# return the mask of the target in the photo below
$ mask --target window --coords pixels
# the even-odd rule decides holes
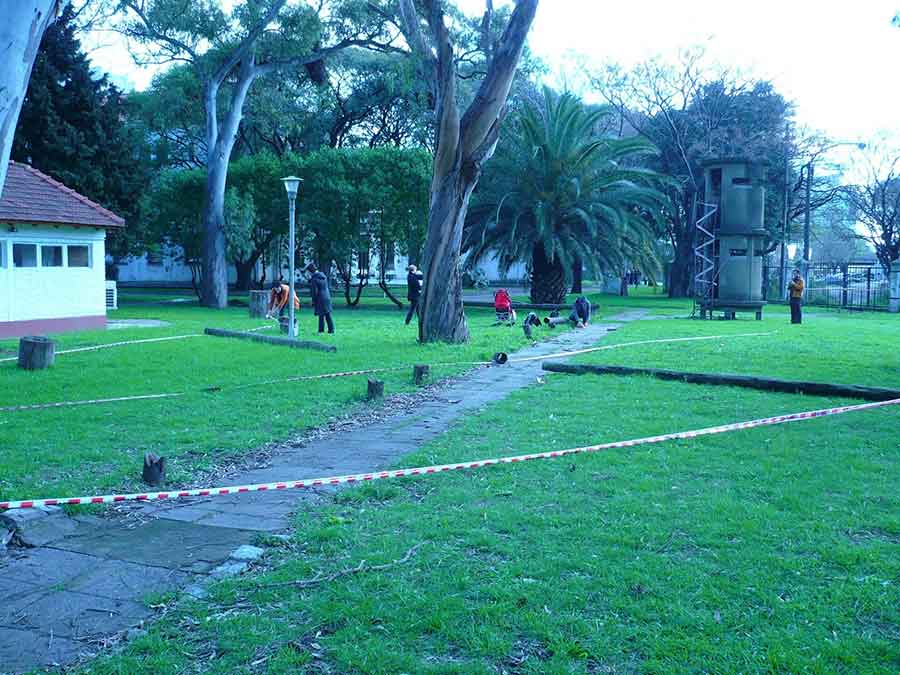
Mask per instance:
[[[63,263],[63,250],[61,245],[41,245],[41,261],[42,267],[62,267]]]
[[[90,248],[86,245],[68,245],[68,266],[85,268],[91,266],[90,255]]]
[[[37,267],[37,246],[34,244],[13,244],[13,266],[19,268]]]
[[[0,269],[7,267],[6,254],[6,242],[0,239]]]
[[[735,249],[730,249],[729,253],[731,257],[743,257],[747,256],[747,248],[733,248]]]

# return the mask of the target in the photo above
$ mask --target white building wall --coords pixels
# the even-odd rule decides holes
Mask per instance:
[[[118,273],[118,281],[122,283],[144,283],[164,285],[189,286],[191,282],[191,271],[189,266],[180,261],[181,253],[180,248],[176,248],[159,256],[158,263],[146,254],[136,257],[129,257],[125,262],[117,263]],[[228,282],[233,284],[236,280],[236,272],[233,265],[228,265]]]
[[[0,232],[0,247],[3,251],[0,261],[0,321],[19,321],[105,315],[105,230],[97,228],[35,225],[17,225],[15,232]],[[17,267],[14,263],[14,247],[18,244],[35,247],[35,267]],[[90,267],[71,267],[68,258],[69,246],[88,246]],[[42,259],[41,246],[57,246],[61,248],[61,266],[45,266]]]

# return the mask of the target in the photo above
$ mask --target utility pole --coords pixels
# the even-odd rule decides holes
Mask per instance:
[[[803,242],[803,263],[805,268],[804,275],[810,264],[811,213],[811,190],[814,173],[814,160],[810,159],[806,166],[805,203],[804,229]]]
[[[788,231],[788,221],[790,210],[790,133],[789,126],[786,126],[785,133],[784,151],[785,155],[784,162],[784,183],[782,236],[780,256],[779,275],[779,293],[782,294],[786,293],[786,251]]]

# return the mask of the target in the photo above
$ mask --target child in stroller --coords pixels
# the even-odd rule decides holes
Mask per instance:
[[[512,307],[511,298],[508,291],[504,288],[499,288],[494,295],[494,303],[496,318],[496,322],[492,325],[498,325],[505,324],[511,326],[515,324],[516,320],[516,315],[515,311]]]

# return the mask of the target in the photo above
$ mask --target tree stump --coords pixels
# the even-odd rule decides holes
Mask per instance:
[[[38,370],[48,368],[54,363],[56,342],[43,336],[27,336],[21,338],[19,343],[18,360],[18,366],[23,369],[32,370]]]
[[[382,398],[384,394],[384,381],[378,380],[368,379],[367,384],[367,400],[373,400]]]
[[[423,384],[425,379],[429,376],[430,368],[428,365],[421,364],[417,364],[413,366],[413,379],[415,385],[420,386]]]
[[[281,333],[287,335],[289,331],[290,320],[288,316],[284,316],[279,318],[279,324]],[[299,329],[298,320],[295,316],[294,325],[294,332],[295,336],[299,334]]]
[[[249,316],[252,318],[265,318],[268,307],[269,294],[267,291],[259,290],[251,290],[249,296]]]
[[[142,473],[142,478],[144,482],[152,486],[157,486],[162,485],[165,481],[165,457],[159,457],[152,453],[147,453],[144,459],[144,463]]]

